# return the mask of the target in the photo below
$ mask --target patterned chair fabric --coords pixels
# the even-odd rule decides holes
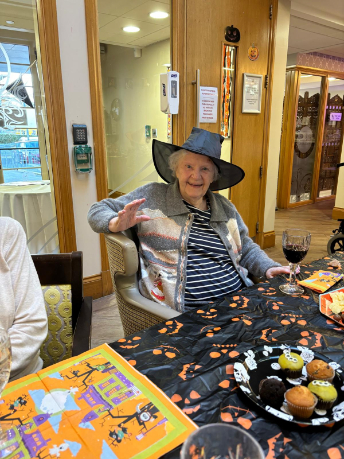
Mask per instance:
[[[42,286],[43,293],[48,319],[48,334],[44,342],[41,347],[40,355],[43,361],[43,368],[72,357],[73,336],[72,321],[72,317],[71,284],[68,285],[60,285]]]
[[[83,271],[82,252],[77,251],[69,253],[31,255],[43,290],[48,319],[48,335],[41,348],[41,356],[45,367],[82,353],[90,349],[91,343],[92,297],[83,297]]]

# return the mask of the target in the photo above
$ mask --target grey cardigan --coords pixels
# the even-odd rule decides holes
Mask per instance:
[[[148,221],[139,223],[134,228],[140,243],[140,258],[141,278],[139,284],[141,293],[146,297],[165,306],[170,307],[180,312],[184,312],[184,295],[186,280],[187,250],[188,240],[193,216],[184,204],[176,180],[175,184],[150,183],[116,199],[106,199],[92,205],[88,214],[88,221],[93,230],[99,233],[109,233],[109,221],[117,216],[117,212],[123,209],[125,205],[136,199],[145,198],[146,200],[141,209],[144,214],[152,218]],[[252,285],[252,281],[247,276],[249,272],[257,277],[263,277],[269,268],[281,265],[270,259],[248,235],[247,228],[233,204],[221,195],[208,191],[206,195],[209,199],[211,210],[210,224],[221,239],[226,248],[235,268],[246,286]]]

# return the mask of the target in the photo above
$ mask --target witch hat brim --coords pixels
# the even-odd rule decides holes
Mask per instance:
[[[173,175],[168,163],[169,157],[175,152],[185,148],[175,145],[159,141],[160,140],[153,139],[152,148],[153,161],[156,169],[159,175],[165,182],[170,183],[174,182],[175,178]],[[209,190],[216,191],[232,187],[240,182],[244,178],[245,174],[241,168],[235,165],[214,157],[208,156],[215,163],[219,170],[220,176],[218,180],[211,183]],[[188,150],[194,153],[203,154],[195,151]]]

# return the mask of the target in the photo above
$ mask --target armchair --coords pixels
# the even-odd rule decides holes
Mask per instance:
[[[112,281],[118,304],[121,319],[125,336],[135,333],[151,326],[173,318],[179,316],[178,312],[152,301],[141,295],[138,286],[138,276],[139,262],[136,236],[130,229],[122,233],[117,233],[105,234],[105,238],[108,254]]]

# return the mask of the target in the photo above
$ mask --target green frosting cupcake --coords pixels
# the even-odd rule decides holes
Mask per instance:
[[[296,353],[291,352],[286,350],[283,354],[279,357],[278,362],[281,368],[284,372],[286,376],[293,379],[298,378],[302,375],[302,370],[304,363],[303,359]]]
[[[308,388],[312,393],[318,397],[318,401],[317,408],[326,410],[332,407],[338,396],[337,391],[333,385],[327,381],[315,380],[308,384]]]

